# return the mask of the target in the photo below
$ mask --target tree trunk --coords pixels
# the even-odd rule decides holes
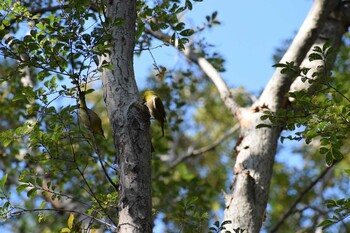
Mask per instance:
[[[112,43],[109,56],[104,57],[104,62],[111,62],[112,69],[104,69],[102,76],[104,96],[112,129],[116,151],[116,160],[118,165],[119,187],[118,211],[119,210],[118,232],[148,233],[152,232],[151,191],[151,151],[150,116],[148,110],[141,102],[135,80],[133,66],[133,54],[135,42],[136,0],[108,0],[106,7],[106,15],[110,26],[109,31],[112,37],[110,43]],[[118,21],[122,23],[114,23]]]
[[[239,110],[237,113],[242,128],[241,137],[236,148],[238,153],[234,171],[235,176],[230,194],[226,194],[226,206],[224,220],[229,220],[233,223],[224,226],[229,230],[239,228],[244,229],[250,233],[256,233],[260,231],[263,222],[268,199],[269,188],[273,167],[278,138],[280,137],[281,128],[263,128],[257,129],[256,126],[260,124],[269,124],[269,122],[261,120],[262,111],[267,110],[274,112],[287,106],[287,94],[293,82],[292,78],[280,73],[280,69],[277,69],[259,99],[252,108]],[[339,46],[340,39],[345,30],[346,18],[336,16],[343,16],[340,1],[334,0],[315,0],[313,6],[290,47],[282,59],[280,63],[290,62],[294,62],[296,66],[301,64],[310,50],[313,44],[332,38],[335,47]]]

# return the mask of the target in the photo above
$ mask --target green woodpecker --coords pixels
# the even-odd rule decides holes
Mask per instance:
[[[162,136],[164,136],[164,126],[166,119],[166,117],[164,107],[162,102],[160,98],[155,92],[148,90],[149,91],[145,91],[143,96],[150,113],[150,115],[156,119],[160,124],[162,129]]]
[[[102,127],[102,122],[99,116],[93,111],[86,106],[85,97],[83,93],[80,93],[79,96],[79,100],[80,104],[79,109],[79,116],[80,120],[84,125],[85,127],[89,129],[92,133],[102,135],[104,138],[104,133]]]

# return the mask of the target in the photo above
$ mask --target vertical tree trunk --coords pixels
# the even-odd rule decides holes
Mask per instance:
[[[233,229],[240,227],[250,233],[259,232],[263,221],[268,198],[269,188],[276,149],[280,130],[276,128],[266,128],[256,129],[256,126],[261,122],[260,118],[262,114],[260,111],[255,112],[252,108],[252,110],[242,110],[244,117],[249,121],[245,124],[246,128],[242,126],[241,133],[242,141],[237,147],[238,157],[234,169],[235,178],[231,192],[226,198],[225,220],[231,220]]]
[[[116,151],[116,160],[118,164],[119,188],[118,211],[119,209],[118,232],[148,233],[152,232],[151,191],[151,142],[149,114],[147,109],[140,100],[133,69],[133,54],[135,42],[136,0],[108,0],[106,7],[106,15],[108,19],[110,32],[112,36],[110,43],[112,43],[110,55],[103,58],[105,61],[110,62],[112,66],[111,70],[105,69],[102,76],[103,83],[104,97],[112,129]]]
[[[286,106],[287,101],[286,97],[293,81],[292,78],[280,73],[279,68],[268,83],[259,99],[251,109],[241,109],[237,115],[240,120],[242,128],[241,138],[237,147],[238,154],[234,170],[235,177],[230,194],[226,195],[226,203],[225,216],[224,220],[231,220],[232,224],[227,225],[226,229],[230,230],[238,228],[244,229],[250,233],[259,233],[263,222],[268,198],[269,189],[277,143],[281,130],[280,128],[263,128],[257,129],[256,126],[260,124],[269,124],[269,122],[261,120],[262,110],[268,110],[274,112]],[[339,44],[339,39],[346,30],[337,30],[341,33],[329,33],[327,38],[326,32],[332,32],[332,24],[326,24],[327,20],[336,22],[341,29],[343,25],[341,21],[334,21],[334,13],[341,11],[334,11],[330,14],[336,7],[340,7],[340,1],[336,0],[315,0],[312,8],[290,47],[282,59],[281,63],[289,62],[293,61],[295,65],[300,65],[305,58],[309,50],[316,41],[317,37],[324,39],[331,38]],[[323,34],[320,33],[323,28]]]

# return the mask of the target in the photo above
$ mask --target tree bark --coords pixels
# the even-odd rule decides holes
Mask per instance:
[[[151,149],[150,116],[147,109],[140,100],[133,69],[133,54],[135,42],[136,0],[108,0],[106,7],[106,15],[110,26],[108,31],[112,35],[110,54],[104,57],[104,62],[111,62],[112,69],[104,69],[102,76],[104,97],[112,129],[116,151],[116,160],[118,165],[119,185],[118,212],[119,210],[118,232],[148,233],[152,232],[151,191]],[[118,21],[122,23],[114,23]]]
[[[238,228],[244,229],[250,233],[256,233],[260,231],[263,222],[268,199],[269,189],[277,144],[278,137],[280,136],[281,128],[263,128],[257,129],[256,126],[260,124],[269,124],[269,122],[261,120],[262,110],[276,111],[287,106],[287,94],[293,82],[292,78],[280,73],[280,69],[277,69],[258,100],[250,109],[240,109],[237,114],[240,121],[242,130],[240,139],[236,147],[238,153],[234,169],[235,176],[230,194],[226,194],[226,206],[224,220],[231,220],[231,224],[226,225],[226,229],[230,230]],[[330,24],[325,23],[333,10],[340,5],[340,1],[336,0],[316,0],[308,15],[290,47],[282,59],[280,63],[290,62],[294,61],[295,65],[301,65],[309,50],[316,41],[318,37],[322,37],[321,30],[326,31]],[[336,34],[338,42],[345,30]]]

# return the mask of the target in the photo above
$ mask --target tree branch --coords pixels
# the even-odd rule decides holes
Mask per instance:
[[[116,192],[118,192],[118,186],[112,179],[108,173],[104,165],[104,162],[101,156],[99,146],[96,139],[96,135],[94,133],[93,136],[93,140],[95,151],[98,157],[98,160],[106,178],[111,185],[112,185]]]
[[[298,66],[302,63],[307,53],[318,37],[322,28],[323,28],[325,22],[331,11],[336,7],[339,2],[338,0],[316,0],[314,3],[310,11],[296,36],[285,54],[279,63],[292,62]],[[286,74],[281,74],[280,69],[276,69],[276,70],[260,97],[256,105],[260,105],[267,104],[270,110],[275,111],[281,107],[285,102],[285,95],[288,91],[293,81],[292,77],[291,77]]]
[[[43,14],[49,12],[54,12],[54,11],[66,9],[67,8],[72,6],[69,4],[62,4],[60,5],[50,6],[42,8],[34,9],[33,10],[29,10],[30,13],[34,15],[39,14]],[[90,9],[96,12],[98,12],[99,9],[97,5],[93,4],[91,4],[90,7]]]
[[[335,163],[330,166],[324,169],[317,178],[310,183],[299,195],[292,204],[289,208],[283,215],[278,222],[272,229],[270,232],[272,233],[277,232],[279,228],[283,225],[287,218],[292,214],[294,209],[296,206],[311,189],[321,180],[322,180],[325,175],[333,168],[336,163]]]
[[[312,47],[317,46],[321,47],[327,41],[331,42],[333,49],[338,50],[341,44],[342,35],[345,33],[350,24],[350,16],[348,12],[350,12],[350,6],[346,4],[343,4],[330,14],[325,23],[321,31],[319,36]],[[313,91],[313,87],[318,82],[303,82],[300,75],[292,84],[289,91],[294,92],[303,90],[307,90],[311,95]],[[312,74],[316,71],[318,71],[318,66],[321,65],[322,61],[309,61],[308,55],[313,52],[311,48],[302,63],[300,67],[312,68],[308,73],[307,78],[314,79],[321,76],[312,77]],[[327,69],[331,69],[331,67],[327,67]]]
[[[15,208],[19,210],[15,211],[11,210],[4,214],[9,214],[9,216],[14,216],[19,215],[30,212],[34,212],[51,211],[57,212],[59,211],[71,213],[79,214],[87,217],[103,224],[107,226],[112,229],[116,229],[116,226],[109,223],[101,219],[97,218],[93,216],[76,210],[66,209],[60,209],[60,210],[49,208],[30,209]]]
[[[187,153],[181,156],[180,156],[174,161],[171,164],[168,168],[168,170],[170,170],[174,168],[179,164],[184,161],[192,157],[198,156],[208,151],[210,151],[214,149],[219,145],[225,140],[234,134],[240,127],[240,125],[239,124],[235,124],[231,129],[215,141],[210,145],[202,147],[198,149],[189,148]]]

